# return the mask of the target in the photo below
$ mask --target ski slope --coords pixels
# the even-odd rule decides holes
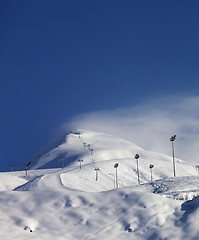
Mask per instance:
[[[102,191],[111,190],[113,187],[113,176],[115,173],[114,164],[118,162],[118,177],[120,180],[119,184],[125,186],[129,186],[137,183],[137,172],[136,163],[134,157],[136,153],[140,155],[139,161],[140,177],[141,183],[146,183],[150,181],[151,177],[151,172],[148,165],[152,164],[155,166],[153,170],[153,180],[173,176],[173,168],[172,157],[159,153],[147,151],[128,141],[102,133],[86,131],[77,131],[68,135],[67,134],[65,141],[57,147],[48,152],[35,161],[31,166],[31,169],[49,168],[51,167],[60,168],[62,159],[59,157],[66,157],[63,159],[65,168],[61,177],[65,185],[69,187],[85,191],[96,191],[95,176],[95,168],[99,168],[99,182],[97,191]],[[185,176],[198,175],[198,170],[194,167],[179,159],[176,159],[176,176]],[[81,170],[78,160],[83,160]],[[90,184],[87,188],[88,182]]]
[[[24,171],[0,173],[0,220],[1,224],[0,239],[13,240],[34,239],[81,240],[144,239],[198,239],[199,231],[197,221],[199,217],[199,178],[197,168],[179,159],[176,159],[177,177],[173,178],[172,163],[172,158],[163,154],[147,151],[128,141],[112,136],[101,133],[84,131],[76,131],[67,135],[65,141],[40,157],[33,162],[27,176]],[[136,163],[134,157],[136,153],[140,155],[139,164],[141,185],[137,184],[137,174]],[[116,189],[116,174],[115,163],[119,164],[117,169],[118,179],[118,189]],[[151,182],[150,164],[154,164],[153,175],[153,181]],[[96,181],[96,168],[99,168],[98,177]],[[64,169],[60,168],[63,159]],[[79,159],[83,160],[81,169]]]

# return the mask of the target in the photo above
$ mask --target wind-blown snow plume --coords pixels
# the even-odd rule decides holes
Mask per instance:
[[[66,124],[72,128],[76,128],[85,129],[93,131],[99,131],[121,137],[133,142],[138,145],[146,149],[165,153],[166,154],[171,154],[171,145],[169,140],[172,135],[176,133],[177,137],[175,143],[175,148],[176,156],[187,161],[191,161],[196,162],[198,159],[199,126],[199,113],[198,109],[199,103],[199,96],[173,96],[156,99],[131,107],[107,111],[102,111],[87,113],[77,116],[69,123]]]

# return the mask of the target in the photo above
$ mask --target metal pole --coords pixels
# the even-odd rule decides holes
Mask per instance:
[[[81,170],[83,160],[81,159],[78,160],[78,161],[80,164],[80,168]]]
[[[98,174],[99,168],[95,168],[96,174],[96,182],[98,179]]]
[[[62,161],[62,165],[61,163],[62,170],[64,167],[64,160],[65,156],[60,156],[60,157]]]
[[[153,164],[150,164],[149,167],[151,171],[151,183],[153,181],[152,172],[152,170],[154,166]]]
[[[116,187],[118,190],[118,180],[117,171],[117,167],[116,169]]]
[[[96,182],[98,179],[98,170],[96,170]]]
[[[172,143],[172,148],[173,162],[173,167],[174,177],[176,177],[175,163],[174,152],[174,142],[176,138],[176,135],[173,135],[170,139],[170,140]]]
[[[117,162],[114,166],[114,167],[116,170],[116,176],[115,174],[116,180],[115,178],[116,182],[116,187],[118,190],[118,182],[117,169],[119,164]]]
[[[176,177],[175,163],[174,152],[174,141],[172,141],[172,146],[173,160],[173,167],[174,177]]]
[[[26,177],[27,175],[28,166],[32,163],[30,162],[26,163],[25,165]]]
[[[137,170],[138,180],[138,184],[140,184],[140,180],[139,171],[138,160],[140,156],[139,156],[137,153],[134,157],[136,161],[137,165]]]
[[[140,179],[139,172],[138,159],[136,159],[137,163],[137,168],[138,180],[138,184],[140,184]]]

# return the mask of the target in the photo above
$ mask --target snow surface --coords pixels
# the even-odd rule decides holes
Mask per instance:
[[[13,240],[41,239],[46,240],[54,239],[59,240],[95,240],[102,239],[106,240],[125,239],[147,240],[162,239],[199,239],[198,221],[199,217],[199,178],[197,168],[179,159],[176,159],[176,167],[177,177],[173,178],[172,157],[159,153],[147,151],[125,140],[101,133],[81,131],[68,134],[65,141],[30,164],[31,168],[26,176],[24,171],[0,173],[0,220],[1,226],[0,239]],[[136,153],[140,155],[139,163],[141,184],[137,185],[137,176],[136,163],[134,157]],[[116,185],[115,180],[116,174],[115,163],[119,164],[117,169],[119,189],[115,189]],[[153,179],[151,183],[149,164],[154,164]],[[64,169],[61,168],[61,160],[64,160]],[[79,159],[83,159],[81,170]],[[96,180],[97,168],[99,168],[97,182]]]

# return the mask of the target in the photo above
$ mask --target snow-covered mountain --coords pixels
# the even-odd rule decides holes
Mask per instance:
[[[80,130],[69,133],[63,142],[49,151],[32,161],[26,177],[26,171],[0,173],[0,218],[1,224],[0,239],[12,240],[39,239],[75,240],[122,239],[197,239],[199,232],[196,220],[199,216],[198,208],[199,204],[199,178],[197,168],[181,160],[176,158],[176,171],[177,177],[173,178],[172,157],[159,153],[147,151],[134,144],[123,139],[101,133]],[[134,157],[136,153],[140,155],[138,162],[140,176],[140,185],[138,181],[137,162]],[[154,165],[153,169],[148,168],[150,164]]]
[[[103,133],[86,131],[76,131],[67,135],[65,141],[57,147],[43,155],[36,161],[32,164],[31,169],[57,168],[63,166],[65,167],[61,175],[62,180],[65,186],[79,190],[96,192],[97,191],[105,191],[113,189],[116,170],[114,167],[115,163],[119,163],[117,170],[119,186],[130,186],[138,182],[137,165],[134,157],[136,153],[140,156],[138,164],[140,172],[140,183],[146,183],[151,181],[151,170],[148,165],[153,164],[152,175],[153,180],[170,177],[173,177],[173,168],[172,157],[159,153],[147,151],[128,141],[112,136]],[[198,172],[196,168],[179,159],[176,159],[176,168],[177,176],[187,176],[198,175]],[[98,182],[96,186],[96,174],[98,174]],[[80,159],[82,168],[80,169]],[[96,169],[100,169],[96,173]]]

